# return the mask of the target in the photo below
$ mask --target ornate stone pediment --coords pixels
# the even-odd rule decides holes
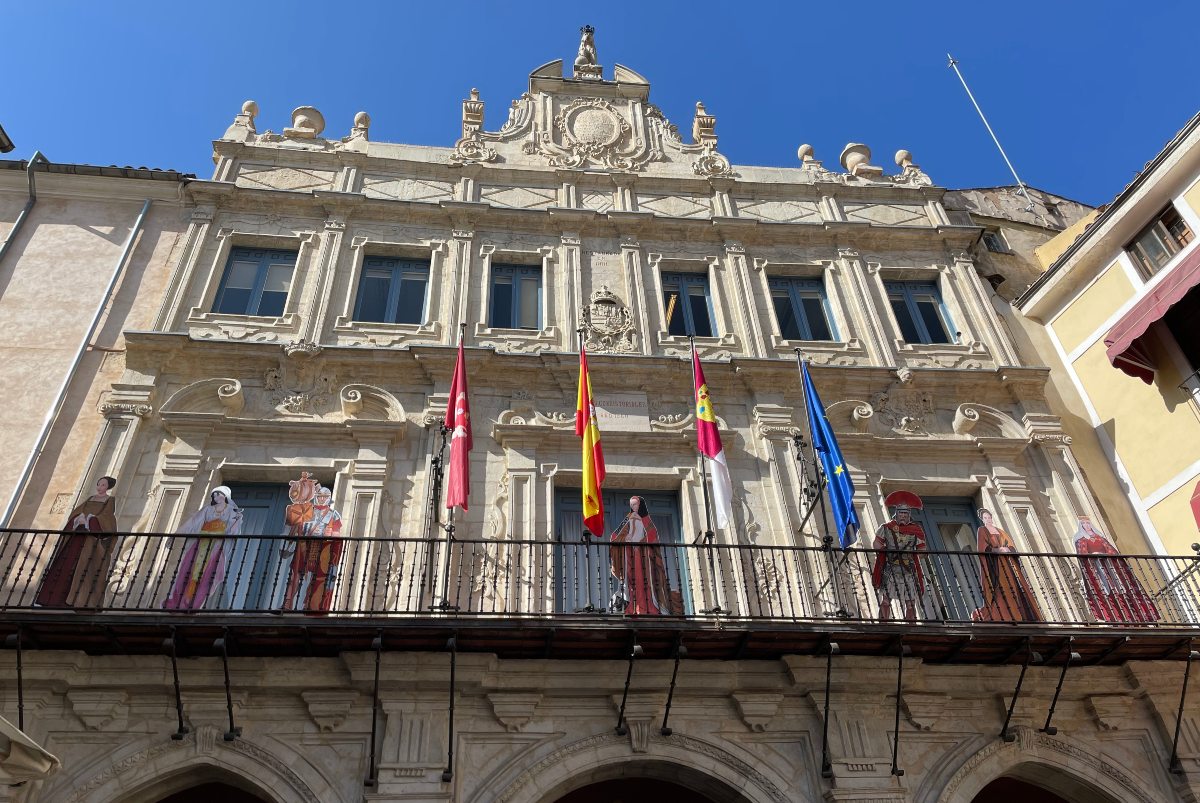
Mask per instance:
[[[727,158],[717,151],[716,118],[697,102],[692,143],[683,142],[677,128],[649,100],[649,83],[643,76],[623,65],[614,65],[612,81],[604,78],[604,67],[597,61],[594,31],[586,27],[571,78],[564,75],[562,59],[543,64],[530,75],[530,89],[511,104],[506,122],[498,131],[483,130],[484,103],[475,89],[463,103],[462,134],[449,158],[451,164],[493,163],[520,164],[559,168],[641,172],[658,163],[665,172],[709,178],[729,177],[735,175]]]

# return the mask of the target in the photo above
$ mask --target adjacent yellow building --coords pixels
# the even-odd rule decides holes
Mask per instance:
[[[1027,317],[1044,324],[1055,353],[1043,355],[1062,380],[1072,385],[1112,465],[1082,467],[1090,476],[1115,469],[1153,548],[1169,554],[1186,553],[1198,538],[1200,500],[1194,500],[1200,483],[1200,286],[1200,254],[1195,235],[1200,229],[1200,117],[1198,113],[1111,203],[1038,249],[1046,272],[1014,302]]]

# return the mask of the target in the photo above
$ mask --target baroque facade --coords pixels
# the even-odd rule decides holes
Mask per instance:
[[[101,476],[117,477],[117,530],[99,612],[35,608],[57,535],[17,530],[4,534],[5,663],[4,711],[63,762],[57,775],[0,793],[22,801],[170,802],[220,784],[227,801],[634,801],[654,792],[679,800],[966,802],[1037,790],[1050,801],[1194,801],[1200,786],[1200,708],[1178,704],[1195,619],[1179,566],[1142,567],[1153,616],[1114,619],[1097,608],[1087,562],[1073,558],[1081,519],[1114,533],[1047,395],[1048,369],[1019,349],[975,257],[981,233],[902,149],[889,175],[860,143],[847,146],[833,170],[802,145],[795,169],[733,165],[718,147],[715,116],[699,103],[687,138],[650,101],[647,79],[619,64],[606,80],[588,30],[570,78],[558,60],[536,69],[499,130],[485,131],[483,99],[464,99],[461,136],[451,148],[373,142],[365,112],[342,138],[329,137],[320,111],[301,106],[282,133],[258,132],[258,105],[248,101],[215,145],[213,179],[184,181],[185,228],[136,296],[153,314],[124,326],[122,374],[96,378],[104,416],[81,413],[68,438],[82,454],[26,493],[17,525],[52,529]],[[221,600],[187,615],[163,609],[189,545],[168,538],[222,486],[244,510],[243,532],[271,561],[289,491],[302,471],[331,490],[346,545],[325,611],[280,612],[275,586],[228,568]],[[826,550],[794,439],[806,430],[795,356],[809,360],[853,479],[865,546],[890,517],[883,500],[901,489],[919,494],[931,558],[913,622],[881,621],[870,552]],[[573,414],[579,342],[587,345],[608,465],[606,500],[614,527],[631,493],[648,499],[679,600],[673,617],[630,617],[615,609],[604,546],[578,545],[579,449]],[[467,348],[474,430],[471,501],[447,546],[428,509],[459,332]],[[703,360],[736,492],[732,523],[706,545],[704,474],[696,453],[690,342]],[[1022,551],[1033,618],[980,623],[993,597],[979,573],[983,508]],[[1140,553],[1141,537],[1116,529],[1116,546]]]

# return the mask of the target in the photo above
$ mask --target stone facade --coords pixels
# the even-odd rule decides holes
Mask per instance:
[[[609,489],[677,494],[681,536],[704,530],[687,336],[672,334],[664,275],[679,273],[707,283],[712,332],[697,337],[734,481],[734,526],[716,534],[719,544],[787,548],[822,543],[814,518],[806,518],[792,438],[805,424],[794,350],[809,359],[854,480],[864,535],[888,519],[882,499],[897,488],[993,510],[1022,551],[1069,552],[1080,515],[1108,526],[1046,392],[1048,371],[1020,354],[973,253],[981,227],[950,217],[946,194],[901,150],[892,175],[873,165],[866,145],[849,144],[833,171],[802,145],[796,169],[734,165],[718,148],[715,116],[699,103],[688,139],[650,102],[648,81],[620,64],[606,81],[589,31],[569,79],[558,60],[536,69],[499,130],[484,130],[484,103],[474,91],[463,103],[462,134],[451,149],[373,142],[365,112],[342,138],[328,138],[320,111],[300,106],[283,134],[257,131],[258,105],[248,101],[215,146],[214,178],[186,185],[186,221],[159,283],[145,279],[136,297],[153,316],[128,320],[122,373],[105,392],[105,419],[81,415],[71,442],[91,442],[90,456],[25,510],[17,523],[61,527],[58,498],[107,473],[119,477],[118,527],[126,533],[172,533],[219,483],[284,484],[303,469],[331,487],[350,536],[430,537],[425,503],[460,330],[465,331],[475,437],[471,507],[457,523],[460,538],[553,543],[559,490],[580,487],[579,442],[572,429],[579,337],[591,348],[592,384],[612,426],[604,429]],[[638,663],[625,710],[626,734],[614,732],[627,664],[614,660],[516,659],[470,650],[457,656],[455,770],[448,779],[448,654],[384,651],[379,675],[378,784],[368,787],[375,654],[353,650],[336,657],[231,657],[228,705],[243,732],[230,740],[222,661],[198,646],[179,666],[186,734],[177,740],[170,659],[122,652],[116,646],[77,651],[30,648],[23,654],[27,730],[63,761],[63,771],[42,783],[0,793],[23,801],[154,803],[194,782],[222,780],[271,801],[499,801],[551,803],[590,783],[629,775],[671,781],[724,801],[841,801],[969,803],[995,777],[1020,777],[1076,802],[1195,800],[1200,710],[1189,704],[1180,749],[1184,775],[1166,772],[1183,664],[1162,662],[1073,668],[1057,712],[1059,736],[1040,732],[1059,667],[1032,667],[1013,719],[1015,741],[998,739],[1017,667],[904,661],[904,686],[896,699],[896,655],[838,657],[830,696],[830,777],[821,775],[824,658],[682,661],[668,736],[659,733],[673,664],[658,657]],[[356,321],[368,259],[427,263],[425,311],[416,324]],[[283,306],[269,315],[221,312],[219,300],[237,249],[295,252]],[[833,340],[788,340],[773,307],[772,280],[822,282]],[[949,342],[911,343],[891,309],[889,285],[920,283],[940,298]],[[540,277],[534,326],[495,326],[497,267],[514,265]],[[1039,588],[1041,605],[1056,612],[1074,605],[1067,591]],[[6,716],[15,708],[14,663],[0,663]],[[819,593],[799,603],[815,619],[833,613]],[[900,709],[899,775],[892,772],[892,718]],[[636,619],[608,620],[612,630],[635,630]],[[147,611],[154,634],[169,626]]]

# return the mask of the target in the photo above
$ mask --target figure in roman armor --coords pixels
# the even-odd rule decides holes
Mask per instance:
[[[294,548],[284,603],[284,610],[302,610],[315,613],[329,611],[332,602],[343,548],[341,515],[331,506],[332,491],[311,480],[314,493],[308,501],[294,502],[287,510],[289,533],[295,540],[288,544]],[[308,475],[303,475],[300,483],[293,483],[294,499],[303,499],[307,487],[303,484]]]
[[[922,526],[913,520],[911,511],[923,509],[923,503],[919,496],[909,491],[895,491],[885,499],[885,506],[894,509],[893,517],[877,529],[872,546],[877,551],[872,572],[872,580],[880,605],[880,620],[891,620],[893,602],[903,607],[905,619],[911,622],[917,619],[917,608],[925,589],[922,561],[920,555],[926,548],[926,536]]]

